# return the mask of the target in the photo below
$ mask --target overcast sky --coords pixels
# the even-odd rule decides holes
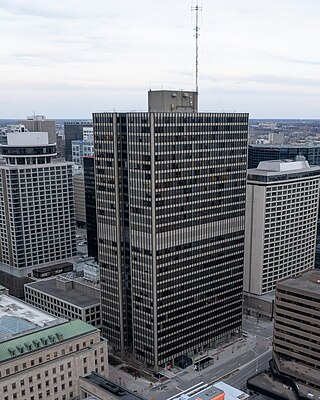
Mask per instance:
[[[0,0],[0,118],[24,117],[35,112],[51,118],[90,118],[92,111],[111,110],[147,110],[147,89],[195,89],[195,62],[194,17],[191,12],[193,0]],[[202,10],[200,17],[199,60],[199,99],[200,111],[248,111],[251,118],[320,118],[320,55],[319,51],[320,29],[320,0],[199,0]]]

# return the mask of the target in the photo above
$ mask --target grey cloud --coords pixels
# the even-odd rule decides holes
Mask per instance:
[[[276,54],[259,50],[256,50],[255,53],[259,55],[260,54],[269,59],[287,63],[293,63],[306,65],[310,65],[319,66],[320,64],[320,60],[316,59],[313,60],[309,59],[292,57],[288,56],[284,56],[279,54]]]
[[[46,0],[37,1],[29,0],[22,1],[16,0],[0,0],[0,9],[10,14],[21,16],[28,16],[45,18],[50,19],[74,19],[94,17],[98,19],[102,18],[106,18],[106,14],[99,12],[95,12],[93,7],[90,11],[80,6],[78,8],[76,2],[68,6],[68,1],[55,0],[54,2]],[[111,15],[111,14],[107,17],[114,18],[115,14]]]
[[[320,86],[320,79],[307,78],[303,78],[295,77],[293,78],[285,76],[263,75],[253,75],[249,76],[244,76],[243,80],[266,84],[277,84],[289,86],[307,86],[316,87]]]

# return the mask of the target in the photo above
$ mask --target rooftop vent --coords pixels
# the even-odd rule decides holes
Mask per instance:
[[[16,352],[17,351],[13,348],[8,348],[8,350],[11,356],[14,356]]]
[[[27,349],[27,350],[31,350],[32,348],[32,347],[31,343],[27,342],[24,344]]]
[[[45,337],[41,337],[40,340],[41,341],[43,345],[48,345],[48,339]]]
[[[56,337],[52,335],[48,335],[48,337],[51,343],[55,343],[56,338],[54,338]]]
[[[16,346],[16,347],[20,354],[21,354],[25,351],[24,350],[23,346],[19,345]]]

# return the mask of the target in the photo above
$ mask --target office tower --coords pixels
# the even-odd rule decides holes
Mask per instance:
[[[255,295],[261,295],[275,290],[276,282],[285,277],[297,275],[314,265],[317,225],[319,194],[320,167],[316,166],[310,167],[308,161],[292,161],[261,161],[258,168],[248,170],[247,187],[246,210],[245,259],[244,290]]]
[[[88,142],[81,140],[74,140],[76,141],[72,141],[72,161],[77,165],[81,167],[83,167],[83,157],[89,157],[94,155],[94,146],[93,142]]]
[[[310,165],[320,165],[320,146],[311,144],[305,145],[281,145],[259,144],[250,144],[248,147],[248,168],[250,169],[257,168],[260,161],[277,160],[294,159],[298,156],[304,156]]]
[[[70,259],[76,255],[76,245],[74,213],[74,198],[72,176],[72,163],[62,162],[54,162],[55,153],[55,144],[49,144],[47,134],[42,132],[12,132],[7,134],[8,144],[0,146],[5,162],[0,165],[0,254],[1,270],[17,276],[26,276],[36,267],[43,265],[53,264]]]
[[[47,132],[48,134],[49,144],[53,144],[57,142],[56,131],[56,125],[55,120],[50,119],[46,119],[46,117],[42,115],[35,115],[31,116],[28,116],[26,120],[20,120],[19,123],[25,126],[26,129],[30,132]]]
[[[97,262],[98,260],[98,254],[97,231],[96,204],[95,184],[94,161],[94,157],[84,157],[83,162],[84,171],[85,193],[86,218],[87,240],[87,248],[89,257],[94,257]]]
[[[300,394],[299,398],[320,398],[320,345],[319,341],[320,329],[320,322],[319,318],[320,312],[320,273],[316,270],[310,270],[294,278],[289,278],[277,282],[274,332],[273,345],[273,357],[277,370],[282,375],[293,378],[297,385]]]
[[[85,228],[86,224],[86,211],[85,198],[85,194],[84,175],[82,170],[78,171],[76,169],[73,173],[74,198],[75,208],[75,217],[76,223],[79,228]]]
[[[182,355],[190,355],[214,345],[240,332],[242,317],[243,266],[248,114],[224,113],[199,113],[152,112],[148,113],[93,113],[95,144],[95,165],[98,243],[101,276],[102,325],[104,334],[115,347],[122,350],[130,349],[135,357],[156,368]]]
[[[69,121],[64,123],[65,148],[65,153],[66,161],[72,161],[72,141],[77,140],[83,140],[83,137],[84,129],[86,133],[88,128],[92,127],[92,121],[88,120],[84,120],[86,121]]]

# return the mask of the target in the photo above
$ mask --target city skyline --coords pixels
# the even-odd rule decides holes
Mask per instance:
[[[196,1],[153,2],[142,0],[134,3],[123,0],[108,7],[99,0],[94,0],[89,3],[70,1],[66,4],[59,0],[54,3],[31,1],[26,4],[16,1],[0,2],[1,35],[6,38],[2,46],[0,68],[2,93],[0,118],[21,118],[34,112],[47,115],[51,118],[91,118],[91,113],[106,110],[146,110],[147,99],[145,94],[148,89],[194,89],[194,36],[195,16],[191,14],[191,6],[195,6]],[[198,1],[203,10],[200,14],[199,71],[200,111],[227,111],[250,112],[251,118],[316,118],[318,112],[316,106],[319,95],[316,90],[320,87],[319,57],[315,56],[313,40],[317,35],[318,26],[316,18],[320,9],[320,4],[312,0],[306,5],[296,0],[277,3],[273,0],[258,4],[248,0],[228,0],[222,4],[205,1]]]

